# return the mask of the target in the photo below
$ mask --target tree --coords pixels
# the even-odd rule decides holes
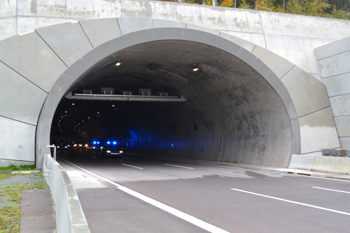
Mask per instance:
[[[247,0],[242,0],[242,3],[240,4],[240,8],[246,9],[250,9],[249,8],[250,5],[245,1]]]
[[[287,8],[286,11],[287,13],[298,14],[302,14],[315,16],[319,16],[324,15],[326,10],[330,8],[330,4],[326,3],[321,0],[301,0],[301,2],[298,1],[300,0],[289,0],[287,4]]]
[[[258,10],[267,10],[269,9],[273,11],[277,11],[277,8],[275,6],[275,0],[256,0],[254,4],[263,8]]]
[[[230,7],[234,6],[234,1],[236,0],[224,0],[220,5],[220,6],[225,7]]]

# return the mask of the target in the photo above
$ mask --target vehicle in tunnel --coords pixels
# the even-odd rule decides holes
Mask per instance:
[[[124,152],[123,148],[116,144],[108,144],[110,145],[102,146],[101,149],[101,157],[122,157]]]
[[[93,141],[91,146],[89,148],[92,150],[96,151],[100,151],[102,147],[100,144],[100,141],[95,141],[97,140]]]
[[[56,143],[56,148],[60,150],[67,150],[68,148],[68,147],[67,143],[63,140],[62,139],[60,140]]]

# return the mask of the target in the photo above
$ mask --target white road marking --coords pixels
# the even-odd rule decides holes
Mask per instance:
[[[313,208],[327,211],[350,216],[350,213],[339,211],[331,209],[321,207],[313,205],[303,203],[299,202],[297,202],[285,199],[275,197],[261,194],[247,191],[233,188],[230,189],[236,191],[250,194],[263,197],[272,199],[280,201],[282,201],[290,203],[304,206]]]
[[[330,189],[319,187],[312,187],[312,188],[324,190],[336,192],[350,194],[350,192],[346,191],[331,189]]]
[[[130,167],[138,169],[143,169],[143,168],[131,165],[125,164],[121,164],[121,165]]]
[[[166,166],[170,166],[182,168],[189,169],[193,169],[195,168],[182,166],[170,164],[165,164]]]
[[[120,185],[107,179],[89,171],[74,164],[66,160],[59,158],[62,160],[90,174],[115,186],[120,190],[141,200],[167,212],[186,221],[203,229],[210,232],[217,233],[229,233],[229,232],[210,224],[192,216],[185,213],[162,203],[130,189]]]

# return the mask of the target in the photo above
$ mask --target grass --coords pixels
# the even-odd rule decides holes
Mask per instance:
[[[32,170],[35,170],[36,166],[34,165],[21,165],[17,166],[13,165],[10,165],[6,167],[0,167],[0,173],[8,172],[13,171]]]
[[[20,221],[21,215],[20,211],[21,193],[22,190],[39,189],[45,189],[49,187],[46,183],[42,182],[35,184],[22,184],[19,182],[14,182],[9,185],[4,186],[0,192],[0,196],[7,198],[6,200],[12,204],[5,205],[0,208],[0,233],[20,233]],[[2,176],[15,176],[10,174],[2,174]],[[37,174],[38,178],[42,177],[42,174]],[[0,173],[0,180],[5,178],[1,178],[1,174]]]
[[[0,233],[11,232],[20,232],[20,217],[21,219],[20,207],[16,206],[8,205],[6,205],[0,209]]]

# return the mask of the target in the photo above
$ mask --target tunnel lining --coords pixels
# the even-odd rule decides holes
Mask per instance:
[[[285,107],[291,123],[292,141],[291,154],[300,152],[300,138],[299,127],[294,106],[288,92],[282,83],[274,73],[264,64],[252,54],[235,44],[217,36],[199,31],[187,29],[175,29],[163,28],[161,29],[152,29],[131,33],[107,42],[91,51],[66,70],[60,77],[50,92],[48,98],[45,102],[38,124],[38,131],[36,136],[37,152],[37,166],[40,165],[42,151],[48,143],[50,133],[47,129],[51,128],[51,122],[59,101],[72,84],[96,63],[106,57],[113,53],[132,46],[153,41],[168,40],[193,41],[192,42],[205,44],[224,51],[242,60],[257,71],[273,88],[277,92]]]

